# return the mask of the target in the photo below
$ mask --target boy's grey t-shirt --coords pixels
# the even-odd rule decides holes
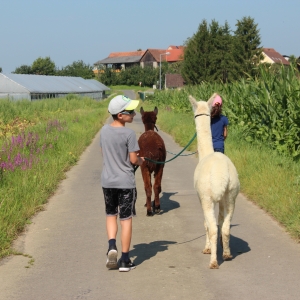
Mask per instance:
[[[133,165],[130,163],[129,153],[140,150],[137,141],[135,132],[131,129],[124,127],[113,127],[109,125],[104,125],[100,132],[100,145],[102,149],[103,159],[103,168],[101,176],[101,183],[103,188],[122,188],[127,189],[136,187]]]

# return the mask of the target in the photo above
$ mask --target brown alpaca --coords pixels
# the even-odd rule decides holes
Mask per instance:
[[[150,159],[156,161],[164,162],[166,158],[166,151],[164,142],[160,135],[154,132],[155,125],[157,117],[158,111],[157,107],[153,110],[155,111],[145,112],[141,106],[140,111],[145,128],[145,132],[139,137],[138,143],[140,148],[139,155]],[[146,198],[147,216],[153,216],[153,213],[160,213],[160,202],[159,195],[161,191],[161,183],[163,172],[164,164],[156,164],[146,160],[141,166],[141,171],[144,183],[144,186],[146,194]],[[154,171],[154,177],[155,179],[153,189],[155,196],[153,206],[153,210],[152,212],[151,202],[152,190],[151,175]]]

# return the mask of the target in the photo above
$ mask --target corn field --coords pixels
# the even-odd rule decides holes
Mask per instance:
[[[161,92],[159,91],[154,94],[153,101],[155,105],[182,112],[191,112],[191,108],[188,98],[189,93],[199,100],[207,100],[215,92],[219,93],[223,99],[223,112],[229,119],[231,125],[239,126],[245,139],[250,142],[260,141],[282,153],[287,154],[297,160],[300,159],[300,81],[293,68],[286,68],[282,67],[277,74],[272,74],[265,68],[261,66],[259,78],[243,79],[237,82],[231,84],[211,83],[203,83],[197,86],[187,87],[181,90],[172,90]]]

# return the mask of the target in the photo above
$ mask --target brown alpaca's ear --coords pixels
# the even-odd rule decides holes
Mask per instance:
[[[198,105],[196,99],[190,95],[189,96],[189,100],[192,106],[193,111],[195,111],[196,110]]]
[[[143,116],[144,112],[143,107],[140,108],[140,112]]]
[[[159,108],[155,107],[154,110],[155,115],[159,114],[158,113],[158,109]]]

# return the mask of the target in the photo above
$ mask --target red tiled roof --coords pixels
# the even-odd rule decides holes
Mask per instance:
[[[146,51],[132,51],[130,52],[114,52],[110,53],[108,57],[110,58],[113,57],[117,57],[134,56],[143,56],[145,52]]]
[[[171,54],[167,55],[166,61],[171,62],[182,61],[183,59],[184,54],[183,49],[174,49],[166,51],[170,53]]]
[[[289,61],[288,61],[279,53],[272,48],[263,48],[263,52],[271,59],[275,62],[273,63],[281,63],[285,65],[290,65]]]
[[[163,61],[174,62],[183,60],[183,49],[161,50],[163,49],[149,49],[146,51],[149,51],[157,62]],[[168,51],[169,55],[161,55],[167,53]]]
[[[166,60],[166,55],[162,55],[160,54],[163,54],[169,51],[165,50],[166,49],[148,49],[147,51],[152,55],[157,62],[159,62],[160,60],[160,55],[161,55],[161,61],[164,61]]]

